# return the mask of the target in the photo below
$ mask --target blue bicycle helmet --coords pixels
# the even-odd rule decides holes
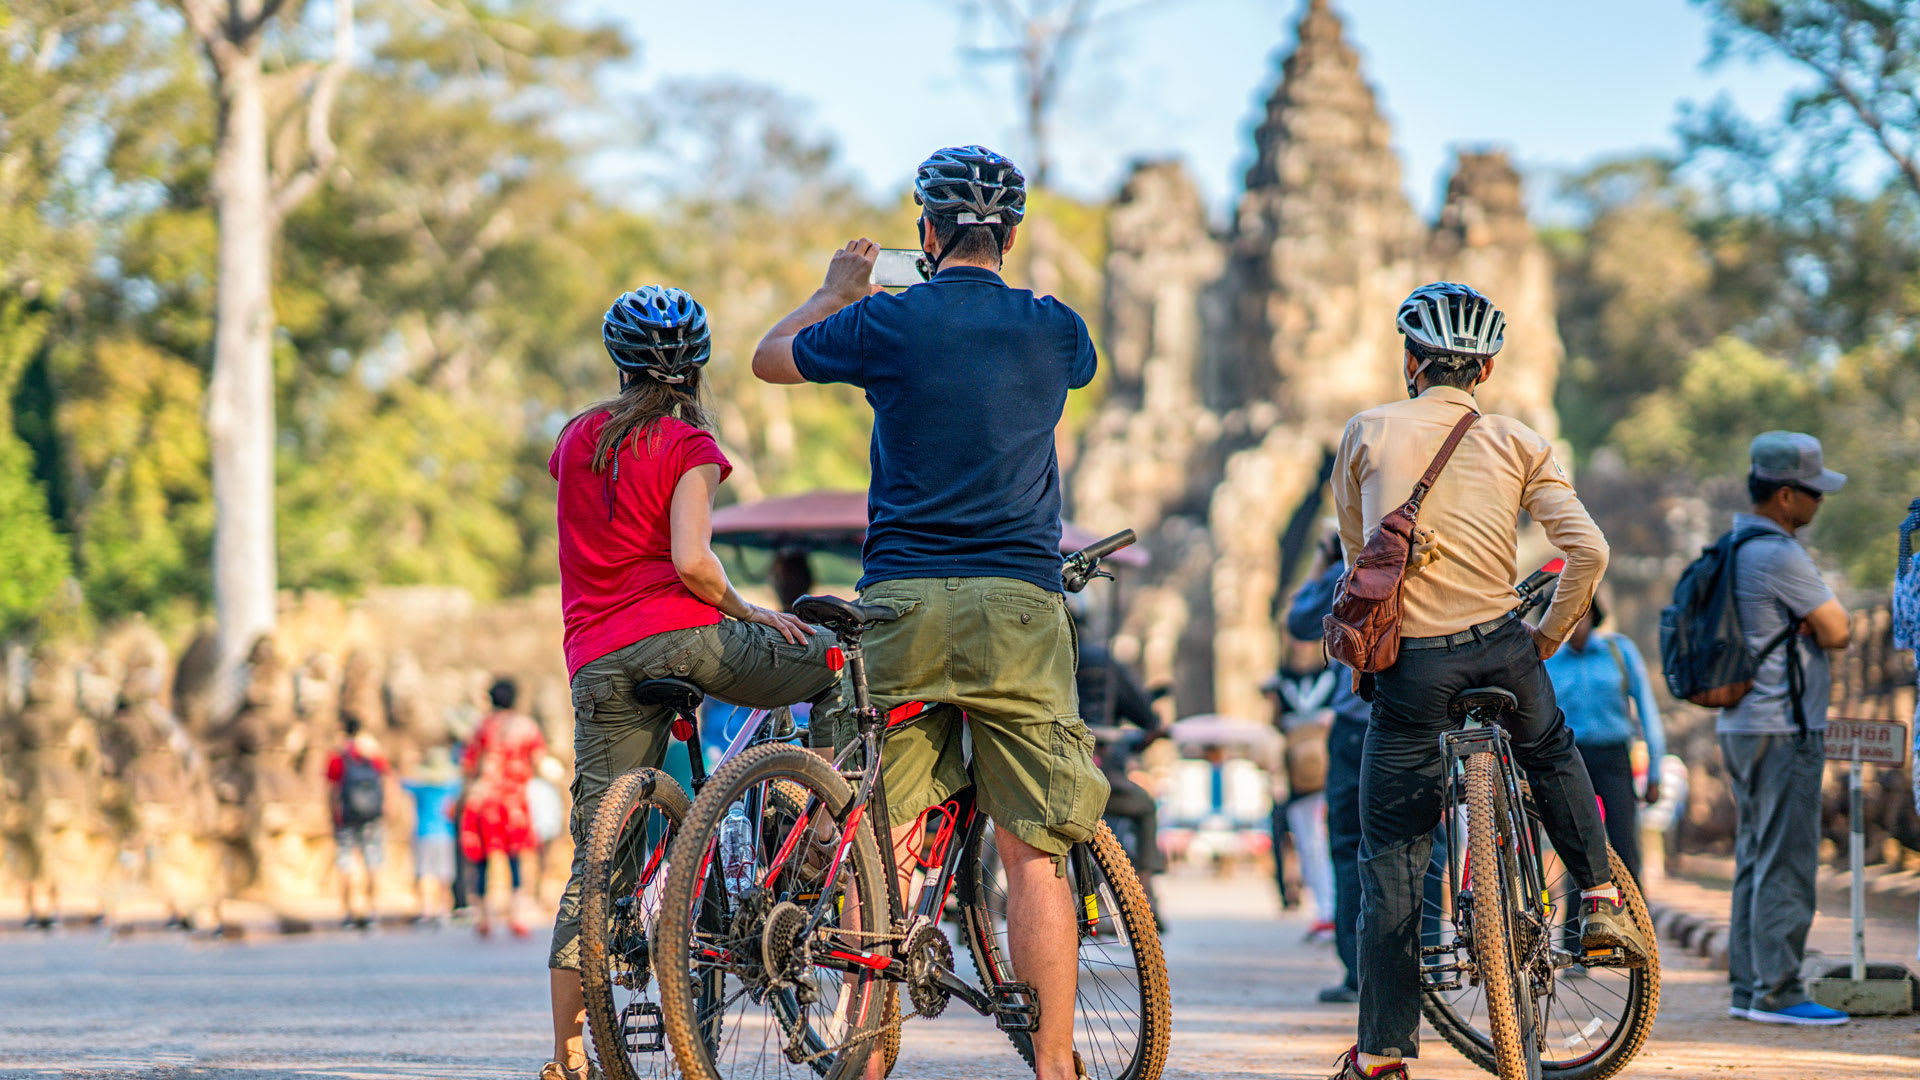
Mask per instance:
[[[1026,194],[1023,174],[1010,160],[982,146],[971,145],[939,149],[917,168],[914,196],[930,218],[959,225],[981,224],[1015,226],[1023,219]]]
[[[650,284],[622,294],[606,312],[603,322],[603,342],[616,366],[629,375],[644,374],[663,383],[682,384],[694,370],[706,364],[711,355],[711,337],[706,314],[701,305],[682,289]]]

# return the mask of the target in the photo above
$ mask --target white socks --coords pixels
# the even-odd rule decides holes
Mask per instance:
[[[1621,898],[1617,885],[1610,883],[1603,886],[1582,890],[1581,895],[1582,900],[1604,899],[1617,904]]]
[[[1401,1064],[1402,1058],[1398,1056],[1388,1057],[1364,1053],[1356,1053],[1356,1066],[1363,1074],[1371,1077],[1380,1071]]]

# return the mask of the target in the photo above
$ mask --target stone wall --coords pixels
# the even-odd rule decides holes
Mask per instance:
[[[487,707],[485,694],[494,677],[512,676],[522,689],[520,705],[541,723],[554,756],[571,760],[572,715],[561,651],[560,603],[554,589],[482,607],[458,589],[393,587],[349,602],[326,594],[283,595],[277,630],[250,653],[240,707],[229,716],[210,713],[210,641],[204,634],[184,646],[175,662],[160,634],[138,621],[116,628],[86,647],[50,641],[6,655],[0,708],[0,917],[39,921],[104,918],[117,923],[246,921],[245,911],[299,923],[339,915],[325,762],[343,742],[342,716],[351,712],[377,740],[401,777],[413,771],[426,749],[469,734]],[[412,806],[395,780],[385,795],[388,860],[379,884],[387,909],[411,909]],[[564,836],[546,865],[565,867]]]
[[[1142,162],[1125,182],[1111,216],[1105,339],[1112,380],[1101,410],[1086,433],[1070,485],[1073,518],[1097,530],[1140,529],[1156,562],[1137,582],[1117,646],[1152,681],[1173,683],[1181,713],[1217,711],[1255,719],[1265,714],[1256,686],[1280,661],[1274,610],[1280,591],[1280,536],[1317,491],[1320,472],[1349,415],[1404,394],[1394,311],[1404,295],[1427,280],[1463,280],[1490,294],[1510,319],[1506,346],[1481,397],[1484,407],[1519,417],[1551,438],[1558,430],[1551,399],[1562,351],[1555,320],[1551,265],[1526,218],[1520,176],[1500,149],[1460,152],[1437,222],[1421,223],[1404,194],[1392,133],[1327,0],[1310,0],[1254,138],[1255,156],[1229,226],[1213,231],[1192,181],[1176,162]]]

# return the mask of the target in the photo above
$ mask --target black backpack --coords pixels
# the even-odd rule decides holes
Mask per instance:
[[[1798,630],[1793,620],[1757,653],[1747,645],[1733,591],[1736,551],[1751,539],[1779,535],[1767,530],[1750,530],[1736,534],[1730,530],[1709,547],[1684,571],[1674,589],[1672,603],[1663,610],[1659,627],[1663,674],[1671,695],[1704,707],[1725,708],[1736,704],[1748,694],[1762,660]],[[1793,700],[1796,722],[1804,726],[1800,708],[1800,679],[1798,649],[1788,648],[1789,695]]]
[[[373,762],[357,753],[349,752],[343,756],[343,766],[338,797],[342,824],[351,826],[364,825],[381,819],[384,807],[384,786],[380,771]]]

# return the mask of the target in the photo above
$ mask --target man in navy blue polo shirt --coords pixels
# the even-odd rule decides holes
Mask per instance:
[[[961,743],[961,714],[971,727],[976,793],[991,818],[1008,881],[1009,943],[1018,977],[1034,986],[1041,1010],[1034,1045],[1038,1080],[1073,1080],[1072,1042],[1078,940],[1068,891],[1056,868],[1071,845],[1093,835],[1109,788],[1092,758],[1093,740],[1079,714],[1075,686],[1076,643],[1061,593],[1060,477],[1053,439],[1068,392],[1090,382],[1097,362],[1083,319],[1057,300],[1006,287],[998,272],[1024,212],[1024,179],[1010,161],[978,146],[942,149],[921,165],[915,182],[923,249],[936,271],[931,280],[893,296],[869,284],[878,247],[863,238],[834,253],[822,289],[768,332],[753,355],[754,374],[770,383],[839,382],[861,387],[874,411],[869,517],[860,599],[901,613],[866,635],[871,700],[882,711],[914,700],[938,706],[887,734],[883,769],[896,848],[905,867],[920,816],[968,783]]]

